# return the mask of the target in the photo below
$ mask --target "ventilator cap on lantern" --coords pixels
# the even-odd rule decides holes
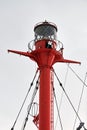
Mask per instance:
[[[36,24],[36,26],[34,28],[35,35],[35,39],[36,41],[39,40],[45,39],[56,40],[57,26],[53,23],[51,23],[46,21],[41,23]]]

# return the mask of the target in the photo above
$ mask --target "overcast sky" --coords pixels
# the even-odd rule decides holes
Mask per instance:
[[[34,62],[29,59],[28,58],[13,54],[8,54],[6,49],[14,49],[24,51],[28,51],[28,42],[34,39],[34,34],[33,30],[36,23],[41,22],[45,20],[55,23],[58,27],[58,31],[57,35],[59,40],[63,43],[64,47],[64,57],[70,59],[81,61],[82,65],[70,65],[80,77],[83,81],[87,70],[87,0],[0,0],[0,130],[10,130],[15,120],[24,98],[35,73],[37,66]],[[74,105],[76,109],[79,101],[79,97],[80,97],[83,84],[79,80],[73,73],[69,68],[66,83],[66,90]],[[75,118],[75,114],[72,109],[65,96],[64,96],[60,111],[61,116],[64,130],[72,130]],[[87,129],[87,89],[85,86],[80,110],[79,114]],[[67,70],[67,64],[58,64],[54,65],[55,70],[61,81],[64,85],[64,81]],[[31,95],[29,95],[25,105],[16,125],[15,130],[21,129],[27,112],[27,107],[29,103]],[[32,123],[33,118],[30,117],[27,125],[26,130],[37,130],[36,126]],[[57,95],[58,103],[60,102],[60,98],[62,91],[58,84],[56,80],[55,86]],[[60,130],[59,120],[55,128]],[[75,128],[79,125],[78,119]],[[57,113],[56,108],[54,113]]]

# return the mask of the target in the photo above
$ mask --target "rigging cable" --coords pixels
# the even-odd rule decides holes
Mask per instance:
[[[67,66],[67,68],[66,75],[65,75],[64,88],[65,88],[67,78],[68,74],[68,70],[69,70]],[[60,102],[59,109],[61,108],[62,101],[63,97],[63,93],[65,92],[62,91]],[[69,65],[68,64],[68,66],[69,66]]]
[[[80,98],[77,110],[77,114],[79,112],[80,106],[82,99],[84,89],[84,85],[86,80],[87,74],[87,72],[86,72],[84,80],[84,83],[82,89]],[[76,115],[75,119],[73,129],[74,130],[75,128],[77,117]]]
[[[36,77],[38,70],[39,69],[37,69],[33,79],[31,83],[27,93],[22,104],[20,109],[14,122],[13,126],[12,126],[11,130],[14,130],[14,128],[18,119],[24,105],[30,91],[32,86],[33,86],[33,83]]]
[[[54,96],[57,109],[59,120],[61,128],[61,130],[63,130],[63,128],[61,120],[60,114],[58,106],[57,100],[55,92],[55,89],[53,87],[53,92]]]
[[[67,68],[65,76],[64,87],[65,88],[67,78],[68,74],[68,70],[69,70],[67,65]],[[64,92],[62,91],[60,102],[59,107],[59,111],[60,109],[62,104],[63,96]],[[56,130],[57,123],[58,119],[58,115],[56,121],[55,126],[55,130]]]
[[[80,122],[82,122],[79,116],[72,103],[69,97],[64,88],[57,75],[53,69],[53,71],[54,73],[59,83],[59,84],[64,92],[69,102],[77,116]],[[83,125],[84,130],[86,130],[85,126]]]
[[[71,70],[81,82],[87,87],[87,83],[86,85],[83,80],[77,75],[73,69],[69,66],[69,67]]]
[[[37,82],[36,80],[36,85],[31,99],[31,102],[28,109],[26,118],[25,119],[22,129],[23,130],[25,129],[27,121],[28,121],[28,116],[29,116],[32,105],[33,102],[37,92],[39,84],[39,76]]]

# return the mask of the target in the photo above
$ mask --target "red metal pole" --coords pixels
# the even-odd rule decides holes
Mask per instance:
[[[52,75],[51,76],[52,72],[51,74],[51,68],[49,67],[44,67],[40,69],[40,89],[39,104],[39,130],[52,130],[54,129],[50,127],[53,126],[53,121],[52,116],[51,118],[53,112],[52,111],[53,105],[52,105],[53,103],[52,98],[53,100],[52,96],[53,97],[52,93],[53,89],[52,87],[53,87],[51,83],[51,79]]]

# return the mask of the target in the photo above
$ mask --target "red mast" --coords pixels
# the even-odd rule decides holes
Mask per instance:
[[[39,98],[39,115],[35,118],[39,123],[39,130],[54,130],[54,121],[53,117],[54,113],[53,108],[54,108],[53,103],[54,105],[53,94],[53,70],[52,66],[57,62],[75,63],[81,64],[80,63],[80,62],[69,60],[63,58],[63,47],[59,48],[59,50],[56,49],[59,44],[56,40],[56,38],[57,28],[55,24],[51,23],[45,21],[45,22],[40,23],[38,24],[34,27],[35,37],[33,45],[35,46],[35,49],[33,51],[31,48],[31,52],[24,52],[12,50],[8,50],[8,52],[12,52],[18,54],[26,56],[30,58],[36,62],[40,71],[40,81]]]

